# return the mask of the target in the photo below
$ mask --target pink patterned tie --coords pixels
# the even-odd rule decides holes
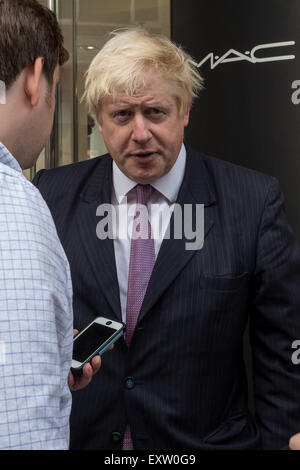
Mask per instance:
[[[153,189],[150,185],[136,185],[136,196],[137,206],[133,224],[133,234],[131,242],[130,259],[128,282],[126,318],[126,342],[129,347],[131,340],[142,304],[155,261],[154,241],[151,237],[151,227],[148,216],[147,203],[149,202]],[[129,426],[127,425],[124,436],[123,445],[123,450],[133,450],[131,435]]]

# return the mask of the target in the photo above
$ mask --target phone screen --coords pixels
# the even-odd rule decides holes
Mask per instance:
[[[116,330],[97,323],[95,323],[90,327],[81,335],[74,341],[73,352],[73,359],[79,362],[83,362],[90,356],[109,338],[113,335]]]

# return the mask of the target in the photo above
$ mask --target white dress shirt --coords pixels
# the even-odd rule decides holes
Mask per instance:
[[[119,285],[120,296],[122,315],[122,321],[126,324],[126,311],[128,280],[132,226],[133,218],[135,213],[136,197],[134,189],[137,183],[130,179],[117,166],[113,161],[113,174],[112,203],[115,209],[116,219],[113,219],[114,245],[117,273]],[[156,258],[159,251],[165,233],[184,177],[186,162],[186,151],[183,144],[179,155],[170,171],[165,175],[157,179],[151,186],[155,189],[148,204],[148,208],[154,242],[155,252]],[[157,213],[161,215],[158,219]]]
[[[71,363],[73,338],[72,289],[69,265],[57,235],[56,229],[48,207],[37,189],[25,178],[17,161],[0,142],[0,449],[21,450],[69,449],[69,418],[71,406],[71,395],[67,382],[67,378]]]

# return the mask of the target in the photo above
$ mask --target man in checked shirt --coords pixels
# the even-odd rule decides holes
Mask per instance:
[[[63,46],[63,38],[54,14],[34,0],[0,0],[0,220],[0,449],[69,449],[69,417],[71,406],[71,392],[87,385],[100,366],[100,357],[94,359],[92,365],[86,364],[83,377],[75,379],[70,371],[73,337],[72,289],[68,262],[58,238],[51,215],[38,190],[24,178],[22,171],[34,165],[51,132],[55,106],[55,91],[59,76],[59,68],[69,57]]]

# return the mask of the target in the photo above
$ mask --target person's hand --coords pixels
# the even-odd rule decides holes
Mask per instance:
[[[300,433],[297,434],[291,437],[289,442],[289,446],[291,450],[300,450]]]
[[[91,382],[92,378],[99,370],[101,366],[101,356],[97,355],[92,359],[91,363],[88,363],[83,366],[82,373],[81,375],[74,375],[70,369],[68,377],[68,385],[71,391],[76,391],[80,390],[84,388]],[[74,336],[78,335],[78,330],[74,330]],[[113,344],[107,349],[109,350],[113,349]]]
[[[82,373],[81,375],[74,375],[70,369],[68,376],[68,384],[71,391],[76,391],[80,390],[84,388],[91,382],[93,375],[97,373],[100,368],[101,364],[101,358],[99,354],[92,359],[91,363],[88,363],[83,366]]]

